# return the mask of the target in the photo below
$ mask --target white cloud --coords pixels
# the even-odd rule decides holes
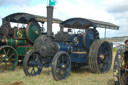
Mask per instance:
[[[60,17],[61,15],[61,18],[66,19],[74,17],[78,17],[87,18],[98,20],[109,22],[116,24],[118,23],[111,14],[107,13],[106,11],[101,8],[101,9],[96,7],[95,5],[89,3],[84,1],[85,0],[75,0],[77,1],[76,3],[78,4],[71,4],[73,3],[68,1],[62,2],[59,3],[55,12],[56,13],[58,13],[57,17],[58,16]],[[113,30],[107,30],[108,33],[107,34],[108,37],[115,36],[114,34],[115,34],[117,30],[115,31],[116,30],[111,31]],[[98,29],[99,32],[101,37],[104,37],[104,29],[100,29],[102,28]]]
[[[33,14],[42,16],[46,16],[46,5],[42,4],[39,4],[39,5],[31,7],[25,6],[22,7],[19,11],[19,12],[23,12]]]
[[[106,12],[107,12],[112,15],[112,16],[116,21],[119,26],[120,26],[120,30],[115,33],[113,31],[112,34],[113,32],[115,36],[128,36],[127,30],[128,20],[128,0],[106,0],[104,1],[105,7]]]
[[[0,2],[0,6],[3,5],[16,5],[14,6],[18,5],[16,6],[20,5],[18,6],[28,5],[30,1],[31,0],[1,0]]]

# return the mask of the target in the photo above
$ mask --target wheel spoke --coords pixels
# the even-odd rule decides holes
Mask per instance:
[[[63,75],[64,76],[67,71],[67,69],[62,69]]]
[[[61,61],[62,59],[62,63],[64,63],[64,56],[62,56]]]
[[[34,74],[35,73],[35,70],[33,66],[31,73],[32,74]],[[33,73],[33,72],[34,72],[34,73]]]
[[[66,67],[69,66],[70,62],[67,62],[65,65]]]
[[[57,64],[57,68],[60,68],[62,65],[63,64]]]
[[[38,70],[39,68],[39,66],[35,66],[37,67]]]
[[[106,52],[105,55],[106,56],[110,55],[110,53],[108,52]]]
[[[126,65],[121,66],[122,69],[126,69],[125,68],[124,66]]]
[[[71,70],[68,68],[66,68],[66,71],[69,72]]]
[[[60,67],[59,69],[58,76],[61,75],[62,68]]]
[[[13,64],[11,61],[8,61],[12,66]]]
[[[123,74],[123,76],[121,78],[123,81],[124,79],[125,74]]]
[[[10,49],[8,49],[7,54],[7,56],[10,51]]]
[[[8,60],[14,61],[17,59],[10,59]]]
[[[16,53],[12,53],[9,57],[9,60],[14,54]]]
[[[104,64],[108,64],[109,63],[104,60],[102,60],[103,65]]]
[[[7,56],[7,54],[5,50],[6,49],[3,50],[5,55]]]
[[[68,57],[66,55],[64,58],[65,63],[66,62],[68,61]]]

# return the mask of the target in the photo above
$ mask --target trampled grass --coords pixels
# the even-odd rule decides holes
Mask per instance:
[[[84,67],[76,71],[71,71],[71,72],[68,78],[64,80],[58,81],[53,80],[50,70],[52,69],[48,68],[44,68],[41,73],[40,75],[31,77],[25,75],[23,71],[22,66],[16,66],[18,67],[14,70],[16,71],[8,72],[0,73],[0,85],[16,85],[18,84],[14,84],[12,83],[19,82],[24,82],[18,85],[114,85],[113,80],[113,71],[112,67],[111,70],[109,72],[102,74],[97,74],[91,73],[88,67]],[[113,54],[115,55],[115,51]],[[113,65],[112,66],[113,68]]]

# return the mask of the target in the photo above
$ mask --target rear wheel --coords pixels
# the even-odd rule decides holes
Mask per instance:
[[[64,78],[68,77],[69,74],[71,69],[71,63],[70,56],[68,55],[69,54],[63,51],[58,51],[60,52],[57,52],[53,59],[52,64],[51,68],[52,67],[51,71],[52,71],[53,78],[58,81],[59,80],[66,79]]]
[[[42,58],[39,54],[39,53],[33,50],[29,50],[27,54],[26,54],[24,59],[23,62],[23,69],[26,75],[33,76],[40,74],[40,72],[41,72],[43,67],[42,62]]]
[[[91,46],[89,52],[89,66],[92,72],[97,73],[103,73],[109,71],[112,63],[112,48],[109,42],[97,39],[98,40],[95,40],[93,44]]]
[[[0,49],[0,71],[11,71],[15,69],[18,63],[18,56],[16,51],[13,47],[9,46],[1,46]]]

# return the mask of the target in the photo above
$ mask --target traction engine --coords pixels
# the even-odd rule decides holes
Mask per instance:
[[[53,8],[52,6],[48,6],[47,9],[47,34],[41,35],[36,39],[34,45],[34,49],[28,52],[25,57],[23,63],[23,67],[25,74],[30,76],[37,75],[41,73],[43,67],[51,67],[51,71],[54,79],[57,80],[65,79],[69,74],[71,69],[71,68],[76,69],[81,67],[82,66],[88,65],[93,73],[103,73],[109,71],[112,63],[112,47],[111,43],[105,40],[100,39],[99,37],[99,33],[96,28],[98,27],[102,28],[113,29],[118,30],[119,27],[118,26],[111,23],[94,20],[82,18],[71,18],[66,20],[61,23],[60,24],[60,30],[57,34],[53,35],[52,30],[52,24],[51,22],[53,14]],[[68,31],[66,32],[65,33],[65,28],[68,28]],[[76,29],[78,31],[74,32],[72,31]]]

